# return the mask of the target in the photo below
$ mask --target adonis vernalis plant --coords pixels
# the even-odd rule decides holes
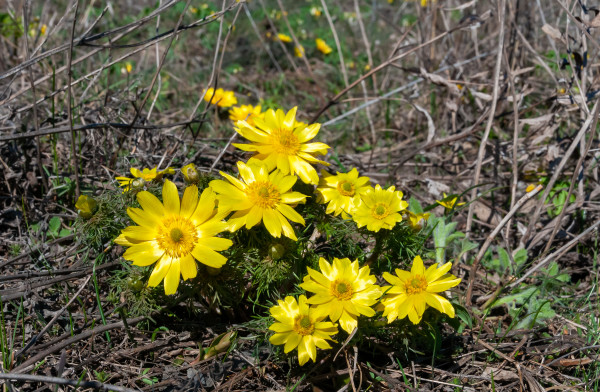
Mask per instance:
[[[249,105],[233,106],[229,111],[229,117],[234,123],[234,125],[238,121],[246,121],[249,125],[254,126],[254,118],[263,118],[264,114],[262,113],[262,109],[260,105],[255,106]]]
[[[366,266],[359,268],[358,259],[353,262],[346,258],[342,259],[334,258],[331,264],[323,258],[319,259],[320,272],[308,267],[308,273],[300,287],[315,294],[308,299],[308,303],[315,306],[317,315],[329,316],[332,322],[339,322],[340,326],[349,334],[358,326],[357,316],[362,315],[370,317],[375,316],[375,311],[371,308],[382,294],[380,287],[376,284],[376,277],[370,274],[370,268]]]
[[[124,177],[119,176],[114,178],[119,182],[120,187],[124,187],[123,192],[130,190],[135,183],[136,179],[138,179],[140,187],[143,186],[143,182],[157,181],[161,181],[164,175],[171,175],[175,173],[174,169],[170,167],[159,172],[155,166],[153,169],[145,168],[142,170],[132,167],[130,171],[134,178]]]
[[[285,174],[279,170],[274,170],[270,174],[265,165],[257,164],[246,164],[238,161],[237,165],[241,180],[222,172],[219,173],[229,182],[221,180],[213,180],[209,186],[218,193],[219,208],[228,211],[235,211],[228,221],[229,231],[235,231],[244,226],[249,229],[262,221],[271,235],[277,238],[283,235],[294,240],[297,240],[294,230],[288,220],[305,225],[304,218],[290,206],[300,203],[304,203],[307,196],[291,190],[298,177]]]
[[[181,277],[185,280],[196,277],[197,271],[196,260],[210,267],[221,268],[227,259],[217,252],[228,249],[233,241],[215,236],[226,229],[228,225],[221,220],[229,211],[216,209],[216,197],[212,190],[205,189],[199,199],[197,186],[186,187],[181,201],[176,186],[168,179],[163,186],[162,193],[164,204],[155,196],[147,191],[138,192],[137,199],[142,208],[128,208],[127,213],[138,226],[128,226],[114,242],[128,247],[123,257],[138,266],[148,266],[156,263],[148,282],[148,286],[155,287],[164,279],[165,294],[170,295],[176,293]]]
[[[294,297],[288,296],[283,300],[278,300],[278,305],[271,307],[270,312],[276,321],[268,328],[276,333],[268,340],[275,345],[284,345],[284,352],[288,353],[297,347],[298,351],[298,361],[301,366],[305,364],[309,359],[316,361],[316,348],[325,349],[332,349],[327,340],[332,340],[331,336],[338,333],[337,326],[331,322],[321,321],[327,316],[323,315],[316,315],[315,308],[310,307],[305,296],[302,294],[297,302]]]
[[[335,175],[331,175],[324,171],[321,172],[321,178],[317,189],[318,201],[322,203],[327,203],[326,213],[330,214],[339,215],[343,212],[347,214],[352,214],[357,206],[360,202],[362,196],[371,188],[369,177],[360,177],[356,167],[347,173],[338,173]]]
[[[237,99],[234,92],[225,90],[221,88],[215,89],[211,87],[206,92],[203,99],[211,104],[215,104],[219,107],[226,108],[237,104]]]
[[[360,204],[356,208],[352,215],[353,218],[359,228],[365,226],[371,231],[377,232],[381,229],[392,229],[398,222],[402,221],[402,212],[408,207],[408,203],[402,199],[403,195],[402,191],[396,191],[394,186],[391,186],[384,191],[378,183],[375,188],[370,188],[362,195]]]
[[[296,175],[305,183],[316,185],[319,181],[319,176],[312,164],[319,164],[328,165],[327,163],[316,158],[315,155],[325,155],[330,147],[321,142],[307,143],[318,134],[320,127],[318,123],[308,125],[295,121],[297,108],[296,106],[285,114],[281,109],[275,111],[271,109],[266,112],[264,118],[254,118],[254,126],[245,121],[237,121],[235,129],[240,135],[249,140],[252,144],[243,144],[235,143],[234,146],[242,150],[255,152],[255,155],[247,162],[260,161],[266,165],[270,172],[276,168],[284,174]]]
[[[381,302],[384,307],[383,315],[390,323],[396,319],[401,319],[407,316],[413,324],[418,324],[421,320],[426,307],[430,306],[452,318],[455,316],[455,310],[451,303],[445,298],[438,294],[447,290],[459,284],[461,279],[448,273],[452,266],[451,262],[446,263],[440,267],[436,263],[425,269],[421,256],[415,256],[410,272],[398,269],[395,270],[396,276],[387,272],[383,273],[383,278],[392,285],[381,287],[385,294]]]

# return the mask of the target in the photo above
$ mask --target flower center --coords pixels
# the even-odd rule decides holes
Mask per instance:
[[[280,200],[280,194],[276,187],[270,182],[266,181],[257,181],[249,185],[246,192],[251,202],[255,205],[265,208],[269,208],[273,209],[279,204]]]
[[[379,204],[375,206],[374,206],[371,212],[372,212],[372,216],[376,219],[383,219],[389,215],[389,211],[387,206],[383,204]]]
[[[413,275],[410,279],[406,281],[405,286],[406,293],[409,295],[419,294],[427,288],[427,281],[424,276],[420,275]]]
[[[337,299],[342,300],[351,300],[353,293],[352,286],[349,282],[345,281],[336,280],[332,282],[331,289],[332,295],[334,295]]]
[[[198,238],[196,227],[190,220],[181,216],[172,216],[163,220],[158,228],[158,232],[156,238],[159,247],[164,250],[167,255],[173,258],[180,258],[190,253],[196,245]]]
[[[308,315],[299,315],[295,317],[294,327],[294,331],[299,334],[304,336],[313,334],[315,328],[313,323]]]
[[[355,189],[353,184],[349,182],[345,181],[339,183],[338,184],[337,188],[340,194],[344,196],[354,196],[355,193]]]
[[[279,129],[274,132],[273,137],[273,146],[274,152],[286,155],[296,155],[300,148],[300,144],[297,137],[293,133],[291,130],[283,129]]]
[[[174,227],[176,228],[171,229],[170,234],[170,238],[171,238],[173,242],[180,242],[183,237],[183,233],[180,228]]]

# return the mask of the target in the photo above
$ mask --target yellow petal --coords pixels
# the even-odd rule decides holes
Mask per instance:
[[[165,278],[164,286],[165,294],[167,295],[171,295],[176,293],[179,284],[180,278],[180,259],[173,259],[173,260]]]
[[[152,229],[156,228],[160,223],[156,216],[146,212],[144,210],[137,208],[131,208],[131,207],[127,209],[127,213],[132,220],[139,225]]]
[[[425,274],[425,270],[423,262],[420,256],[416,256],[413,261],[413,263],[411,269],[411,275],[419,275],[424,276]]]
[[[436,309],[440,312],[446,314],[452,318],[455,316],[455,311],[451,303],[446,299],[438,295],[428,293],[426,296],[426,300],[427,304]]]
[[[195,278],[197,275],[197,265],[195,260],[191,254],[187,254],[187,255],[181,258],[180,263],[181,274],[184,280]]]
[[[186,218],[190,218],[195,211],[198,204],[198,188],[194,185],[193,185],[186,188],[184,192],[181,204],[181,210],[180,215]]]
[[[162,195],[165,208],[166,215],[178,215],[180,212],[180,200],[176,185],[167,179],[163,186]]]
[[[344,329],[349,335],[357,326],[357,319],[353,317],[348,313],[343,311],[342,316],[339,320],[339,323],[343,330]]]
[[[164,213],[164,209],[163,205],[157,197],[147,191],[142,191],[137,194],[137,199],[141,206],[145,212],[153,215],[159,218],[163,217]]]
[[[296,333],[290,333],[284,347],[284,352],[287,353],[296,348],[300,342],[302,338],[302,336]]]
[[[164,254],[164,250],[161,249],[152,242],[141,242],[143,243],[136,244],[127,249],[123,256],[127,260],[132,261],[134,265],[141,266],[147,266],[153,264],[157,260]]]
[[[146,227],[142,226],[129,226],[122,230],[121,235],[129,241],[133,241],[136,243],[153,240],[156,236],[156,230],[150,229]],[[130,244],[126,246],[131,246]]]
[[[274,210],[269,209],[265,209],[263,215],[263,222],[266,228],[272,236],[277,238],[281,237],[282,226],[277,214]]]
[[[192,251],[192,255],[200,262],[208,266],[215,268],[220,268],[224,265],[227,260],[225,257],[209,248],[205,246],[197,244]]]
[[[163,280],[171,266],[172,258],[164,254],[159,260],[155,266],[152,272],[148,282],[148,287],[155,287]]]
[[[227,249],[232,246],[233,242],[229,239],[217,237],[211,237],[207,238],[201,238],[197,240],[197,243],[204,246],[216,251],[222,251]]]

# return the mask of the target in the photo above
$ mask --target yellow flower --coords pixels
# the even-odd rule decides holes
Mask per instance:
[[[281,42],[288,43],[292,42],[292,38],[286,34],[280,33],[278,35],[278,38]]]
[[[77,209],[80,216],[85,219],[89,219],[92,217],[98,206],[97,201],[90,196],[80,195],[75,205]]]
[[[181,168],[182,175],[183,173],[184,181],[188,184],[197,184],[199,180],[200,177],[198,171],[195,166],[194,163],[191,163]]]
[[[170,167],[162,171],[158,172],[156,167],[152,169],[144,168],[141,172],[139,169],[131,167],[130,171],[134,178],[124,177],[114,177],[124,189],[123,192],[129,191],[131,187],[136,188],[141,188],[145,182],[154,181],[160,181],[164,175],[169,174],[173,174],[175,173],[174,169]],[[136,181],[135,178],[142,180],[140,181]]]
[[[47,30],[47,25],[45,24],[43,24],[40,29],[40,33],[41,35],[45,35]]]
[[[226,91],[221,88],[215,89],[211,87],[206,92],[203,98],[206,102],[210,102],[212,104],[216,104],[220,107],[229,107],[237,104],[237,99],[233,91]]]
[[[322,39],[317,37],[315,41],[317,49],[321,52],[326,55],[331,53],[332,52],[332,48]]]
[[[413,230],[418,231],[422,230],[427,224],[427,220],[429,219],[430,215],[430,213],[414,213],[410,211],[408,211],[410,225]]]
[[[459,197],[455,196],[454,198],[449,198],[449,195],[448,197],[444,191],[443,195],[443,199],[440,201],[436,200],[436,204],[437,203],[443,206],[448,210],[452,210],[456,205],[456,207],[461,206],[465,204],[464,202],[456,204],[457,198]]]
[[[316,136],[320,128],[318,123],[308,125],[301,123],[296,123],[295,119],[297,107],[293,107],[286,115],[280,108],[276,112],[271,109],[266,112],[264,119],[254,118],[255,125],[253,126],[244,121],[238,121],[235,130],[242,136],[252,142],[252,144],[232,144],[243,151],[254,151],[255,155],[248,161],[261,161],[266,164],[269,171],[277,168],[284,174],[298,175],[303,182],[316,185],[320,180],[315,169],[311,164],[328,164],[314,157],[318,154],[325,155],[330,147],[321,142],[312,143],[306,143]]]
[[[357,317],[362,314],[370,318],[376,314],[372,307],[381,295],[381,288],[376,284],[376,277],[370,274],[370,269],[367,265],[359,269],[358,259],[352,262],[347,258],[341,259],[334,258],[332,264],[328,263],[324,258],[320,258],[319,263],[321,273],[308,267],[308,273],[300,287],[308,291],[316,294],[308,299],[308,303],[315,306],[317,316],[328,316],[334,322],[339,321],[340,326],[349,334],[357,327],[358,322]]]
[[[305,50],[303,46],[301,45],[299,46],[295,46],[294,49],[294,53],[296,57],[301,58],[305,55]]]
[[[262,221],[269,232],[273,237],[280,237],[282,233],[287,237],[297,241],[295,233],[288,220],[304,225],[306,221],[290,206],[299,203],[304,203],[307,196],[290,190],[297,180],[296,176],[286,175],[278,169],[270,173],[264,165],[246,164],[242,162],[237,163],[241,181],[225,173],[219,173],[229,181],[229,183],[222,180],[213,180],[209,186],[218,194],[219,208],[235,212],[228,220],[229,230],[233,232],[245,225],[248,230]]]
[[[264,118],[264,115],[261,111],[261,105],[254,106],[250,105],[243,105],[241,106],[236,106],[232,107],[229,111],[230,116],[229,117],[235,124],[237,121],[244,120],[250,125],[254,126],[254,118],[258,117],[260,118]]]
[[[316,18],[319,18],[323,12],[317,7],[314,6],[310,8],[310,14]]]
[[[298,361],[301,366],[305,364],[309,359],[316,361],[316,348],[325,349],[332,349],[327,340],[333,340],[331,336],[337,334],[338,330],[336,325],[330,322],[321,321],[325,316],[316,317],[315,312],[315,308],[309,307],[305,295],[300,295],[298,303],[294,297],[288,296],[283,300],[278,300],[278,305],[271,307],[270,312],[272,316],[276,321],[268,328],[276,333],[268,339],[273,345],[284,345],[284,352],[287,353],[298,347]]]
[[[528,193],[532,191],[537,188],[538,184],[529,184],[526,189],[527,194]]]
[[[438,268],[436,263],[426,270],[420,256],[415,256],[410,272],[398,269],[395,270],[396,276],[384,271],[383,278],[392,286],[385,286],[381,289],[386,293],[381,301],[385,309],[383,315],[390,323],[397,319],[401,319],[407,316],[413,324],[419,324],[427,305],[432,307],[452,318],[456,315],[454,309],[448,300],[437,294],[459,284],[461,279],[448,273],[452,266],[451,261]]]
[[[402,220],[401,212],[408,207],[408,203],[402,199],[403,195],[402,191],[395,191],[395,187],[391,186],[384,191],[378,183],[375,188],[369,188],[361,198],[361,202],[356,208],[352,216],[358,227],[366,226],[368,230],[377,232],[381,229],[392,229],[396,223]]]
[[[358,177],[359,173],[355,167],[349,173],[338,173],[335,175],[331,175],[322,170],[321,177],[317,190],[318,200],[321,203],[328,203],[326,213],[331,214],[338,215],[343,212],[351,215],[360,202],[361,196],[367,192],[370,188],[370,182],[368,177]]]
[[[227,229],[227,224],[221,220],[229,211],[216,211],[216,195],[209,189],[205,189],[198,199],[198,188],[194,186],[186,187],[181,202],[176,186],[168,180],[163,185],[162,195],[164,204],[154,195],[146,191],[139,192],[136,197],[142,208],[127,208],[128,216],[140,226],[130,226],[122,230],[121,235],[114,241],[118,244],[129,247],[123,255],[126,260],[133,261],[133,265],[146,266],[156,263],[148,282],[148,286],[155,287],[164,279],[165,294],[170,295],[176,292],[181,277],[185,280],[196,277],[197,271],[196,260],[212,268],[221,268],[228,259],[216,252],[228,249],[232,244],[231,240],[214,236]]]

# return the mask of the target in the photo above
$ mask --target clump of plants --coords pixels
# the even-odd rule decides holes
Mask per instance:
[[[361,176],[356,168],[343,173],[317,172],[316,165],[329,166],[324,158],[331,147],[313,140],[319,134],[320,124],[305,124],[296,118],[296,107],[288,111],[270,109],[262,113],[260,106],[247,105],[231,108],[230,113],[236,132],[249,142],[233,145],[252,154],[247,161],[237,161],[237,173],[220,172],[220,178],[211,178],[200,173],[192,163],[181,168],[184,188],[167,177],[177,174],[174,169],[131,169],[132,177],[117,177],[123,190],[102,196],[96,201],[88,197],[80,200],[78,229],[82,238],[114,238],[114,243],[125,248],[123,258],[132,263],[116,275],[111,296],[127,305],[132,313],[148,312],[177,293],[191,302],[199,301],[210,311],[226,314],[241,321],[267,317],[266,307],[270,316],[265,332],[273,345],[282,345],[285,354],[297,350],[299,365],[317,359],[317,349],[327,350],[348,336],[365,341],[374,334],[402,338],[398,325],[417,325],[425,318],[438,324],[446,318],[427,316],[433,311],[452,319],[456,309],[443,293],[459,284],[461,280],[450,273],[453,264],[438,254],[437,263],[425,263],[420,255],[427,255],[426,240],[434,230],[433,221],[443,225],[446,217],[434,218],[413,200],[409,203],[395,186],[372,185],[369,177]],[[219,107],[228,107],[238,102],[227,91],[206,92],[206,100]],[[456,198],[439,202],[450,210],[456,205]],[[130,221],[124,225],[125,211]]]

